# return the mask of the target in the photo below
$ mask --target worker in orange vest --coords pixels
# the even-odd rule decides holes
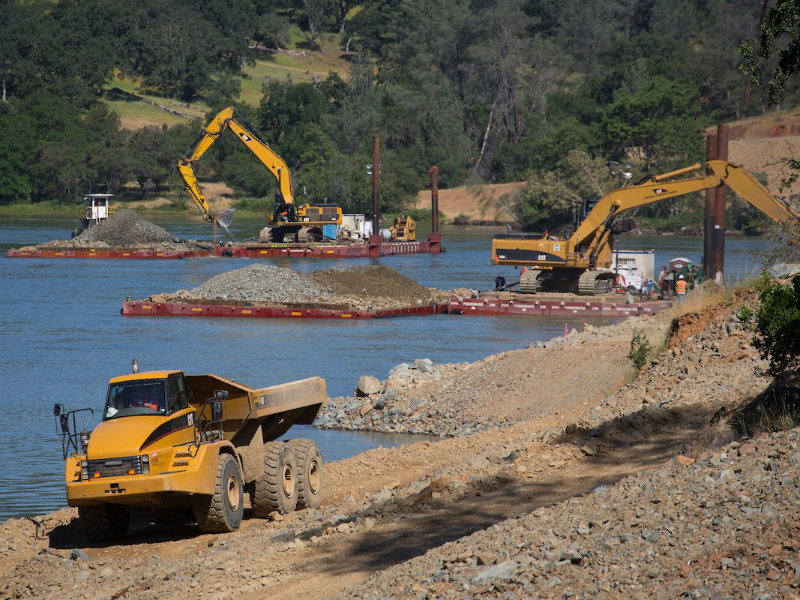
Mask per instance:
[[[687,290],[687,283],[683,275],[679,275],[678,280],[676,283],[676,289],[678,305],[682,304],[685,298]]]

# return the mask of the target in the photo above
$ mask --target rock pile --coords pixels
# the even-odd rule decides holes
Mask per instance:
[[[429,552],[373,576],[360,585],[334,597],[353,599],[448,597],[533,598],[796,598],[800,592],[800,567],[796,559],[800,546],[800,522],[795,511],[800,483],[800,432],[793,430],[730,445],[697,461],[680,456],[669,466],[626,478],[611,487],[599,486],[591,494],[500,523]],[[449,503],[447,489],[438,492],[440,503]]]
[[[73,240],[80,243],[96,244],[101,242],[111,247],[126,247],[143,243],[170,243],[176,241],[174,237],[163,228],[141,217],[131,210],[125,209],[120,209],[115,213],[111,215],[104,221],[85,230]]]
[[[120,209],[106,220],[90,227],[71,240],[55,240],[37,245],[32,248],[59,250],[98,248],[110,249],[149,250],[178,252],[182,251],[209,250],[213,248],[213,243],[190,240],[180,240],[175,238],[165,229],[139,216],[133,211],[126,209]]]
[[[325,429],[369,430],[387,432],[402,432],[416,434],[449,435],[469,434],[485,430],[489,423],[467,422],[464,414],[454,410],[440,413],[434,400],[421,394],[416,398],[414,392],[418,387],[446,377],[456,377],[458,372],[466,368],[467,364],[435,364],[429,359],[416,359],[412,364],[402,363],[392,368],[387,379],[383,382],[372,376],[364,376],[360,378],[352,397],[340,397],[329,399],[315,421],[315,426]]]
[[[304,274],[285,268],[261,264],[254,264],[218,275],[195,288],[152,297],[153,301],[224,301],[238,303],[273,304],[354,310],[365,310],[403,307],[432,303],[437,296],[437,292],[424,287],[388,267],[380,266],[367,266],[331,269]]]
[[[331,291],[308,278],[290,269],[257,263],[242,268],[220,274],[210,279],[198,287],[186,290],[182,289],[170,295],[170,299],[177,301],[218,300],[227,300],[243,302],[284,303],[290,304],[309,303],[316,302],[322,304],[329,303],[335,299]]]

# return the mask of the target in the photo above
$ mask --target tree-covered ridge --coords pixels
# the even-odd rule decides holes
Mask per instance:
[[[442,186],[527,179],[530,183],[519,217],[530,226],[550,226],[566,221],[575,197],[599,192],[592,182],[608,160],[635,162],[639,174],[668,170],[703,159],[703,126],[767,110],[770,81],[754,81],[740,68],[739,48],[749,36],[759,36],[771,1],[719,0],[480,0],[162,0],[9,0],[0,6],[6,34],[0,38],[0,129],[4,142],[0,157],[0,204],[59,198],[69,202],[90,189],[116,191],[135,181],[139,195],[179,188],[173,165],[205,124],[200,122],[128,132],[102,102],[104,85],[114,76],[134,77],[148,92],[185,101],[203,100],[213,113],[239,98],[243,65],[287,45],[294,32],[301,31],[301,46],[313,51],[323,36],[335,36],[351,66],[347,78],[334,74],[311,83],[266,79],[258,106],[237,105],[237,109],[291,165],[300,198],[338,202],[349,210],[368,210],[372,135],[382,137],[381,195],[388,210],[399,209],[426,185],[428,166],[439,164]],[[201,176],[224,179],[241,196],[270,197],[274,185],[262,167],[232,138],[223,138],[201,162]],[[780,58],[767,54],[758,56],[760,68],[775,69]],[[785,80],[781,88],[785,102],[796,100],[797,88]],[[674,207],[653,206],[650,211],[676,211]],[[788,17],[773,28],[792,28]]]

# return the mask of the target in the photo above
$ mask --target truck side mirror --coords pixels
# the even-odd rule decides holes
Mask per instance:
[[[69,434],[69,422],[68,415],[66,414],[61,414],[59,415],[60,425],[61,429],[63,433],[68,434]]]
[[[63,405],[58,403],[56,403],[53,408],[53,412],[54,416],[59,417],[63,409]]]
[[[227,399],[230,393],[226,390],[216,390],[215,393],[216,398],[218,401],[222,401]]]
[[[215,400],[211,402],[211,411],[212,415],[211,420],[213,422],[217,422],[222,421],[223,415],[223,406],[221,400]],[[227,395],[227,392],[224,393]]]

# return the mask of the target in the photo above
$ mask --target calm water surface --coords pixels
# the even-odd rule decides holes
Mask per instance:
[[[0,521],[15,516],[39,514],[64,506],[63,465],[51,410],[54,401],[70,407],[102,407],[108,378],[129,371],[130,361],[136,356],[142,369],[177,368],[194,373],[217,373],[258,387],[316,375],[327,378],[329,396],[349,394],[361,374],[373,374],[383,379],[393,365],[425,356],[437,362],[472,361],[499,351],[516,348],[563,333],[564,318],[431,316],[359,321],[228,319],[168,319],[120,316],[121,301],[127,296],[138,298],[197,285],[216,274],[249,264],[244,259],[190,259],[178,261],[5,259],[6,249],[65,237],[75,224],[72,220],[7,219],[0,224],[0,373],[5,390],[0,400],[3,411],[0,428],[8,459],[0,467]],[[498,273],[514,279],[515,269],[493,267],[489,262],[491,230],[444,229],[446,254],[387,257],[379,261],[430,287],[488,289]],[[408,443],[409,436],[365,433],[320,431],[305,427],[295,434],[317,439],[326,460],[338,460],[373,447]],[[703,247],[701,238],[624,238],[621,248],[655,248],[657,266],[678,254],[698,260]],[[737,277],[757,272],[757,260],[752,253],[768,246],[759,238],[728,238],[726,259],[729,275]],[[292,261],[275,259],[272,263],[305,271],[379,262],[371,259],[307,259]],[[213,240],[214,232],[204,223],[175,220],[156,221],[177,236]],[[257,235],[261,223],[238,218],[232,230],[238,240]],[[569,327],[581,328],[582,322],[567,322]]]

